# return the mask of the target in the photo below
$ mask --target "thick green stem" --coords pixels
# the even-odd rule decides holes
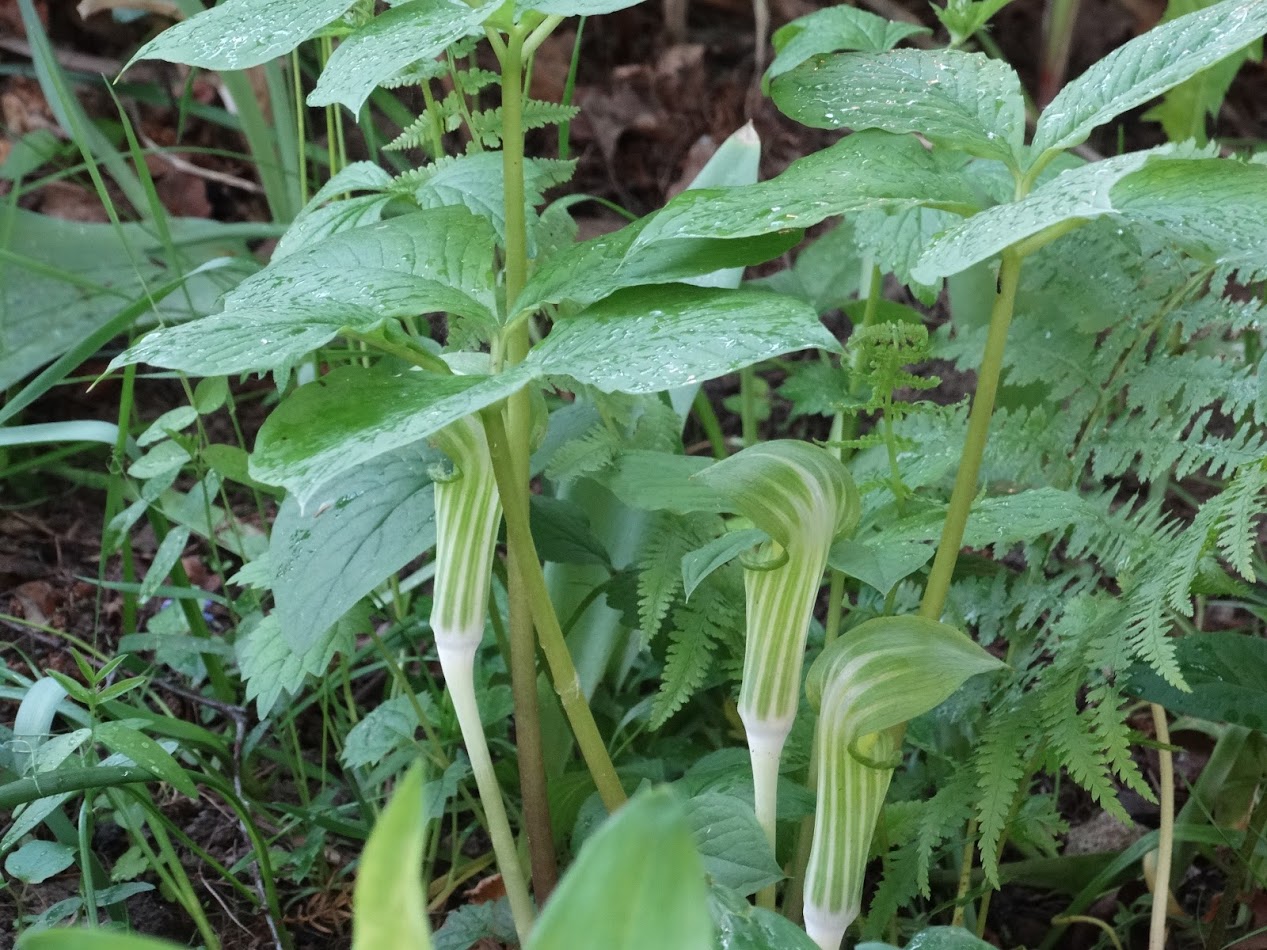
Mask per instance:
[[[626,796],[589,708],[551,601],[531,532],[526,484],[519,479],[505,423],[499,410],[495,408],[483,412],[495,474],[502,499],[510,554],[518,566],[542,649],[551,673],[551,677],[584,759],[606,808],[610,813],[625,803]]]
[[[921,616],[936,620],[941,616],[962,543],[966,524],[977,489],[978,477],[988,437],[990,423],[1000,380],[1008,330],[1013,314],[1022,258],[1013,252],[1004,252],[999,276],[998,292],[994,300],[986,343],[959,467],[940,541],[920,608]]]
[[[524,567],[530,561],[541,574],[530,531],[512,527],[507,518],[508,584],[512,690],[514,695],[517,751],[525,824],[538,903],[544,903],[558,878],[548,800],[538,699],[532,594]],[[505,290],[507,310],[518,296],[527,279],[527,231],[524,162],[523,94],[525,55],[525,32],[512,31],[500,56],[502,70],[503,168],[506,227]],[[511,436],[500,441],[512,478],[499,473],[499,487],[504,507],[527,511],[529,492],[529,465],[531,425],[531,405],[527,391],[515,394],[507,402],[506,413]],[[530,343],[527,321],[508,329],[502,342],[502,357],[512,366],[526,357]],[[528,43],[540,43],[545,22],[528,38]],[[494,459],[501,452],[494,446]]]
[[[518,563],[513,560],[507,565],[508,590],[515,592],[509,603],[509,625],[515,633],[510,639],[512,690],[516,715],[516,739],[521,794],[524,804],[524,828],[531,862],[533,890],[539,905],[544,905],[557,882],[558,872],[547,789],[537,687],[537,676],[531,610]],[[537,728],[519,728],[520,722],[536,724]]]

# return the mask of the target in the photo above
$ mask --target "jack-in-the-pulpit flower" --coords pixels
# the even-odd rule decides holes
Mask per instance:
[[[729,500],[734,509],[771,537],[744,568],[747,611],[745,656],[738,712],[745,727],[753,767],[756,816],[774,845],[776,794],[780,758],[797,709],[806,639],[832,541],[856,528],[860,512],[859,496],[849,472],[833,453],[804,441],[779,440],[749,447],[693,476]]]
[[[818,764],[817,797],[813,842],[805,882],[804,924],[808,933],[823,950],[837,950],[846,930],[860,913],[863,882],[871,841],[897,758],[904,723],[940,705],[971,676],[1001,668],[1003,664],[954,627],[918,616],[876,618],[861,624],[828,646],[811,667],[806,682],[807,696],[818,712],[815,749]]]
[[[436,562],[431,625],[446,686],[455,710],[489,826],[489,831],[520,939],[525,941],[535,915],[487,745],[474,690],[474,661],[485,627],[490,589],[491,569],[502,512],[484,427],[473,417],[466,417],[440,431],[433,440],[448,456],[453,466],[435,478]]]

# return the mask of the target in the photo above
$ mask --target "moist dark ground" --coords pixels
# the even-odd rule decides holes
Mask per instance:
[[[836,136],[796,125],[752,93],[754,65],[751,9],[746,0],[698,0],[690,7],[685,36],[671,37],[654,2],[589,22],[583,36],[576,100],[585,110],[572,126],[574,154],[581,158],[575,190],[606,198],[640,215],[657,207],[690,180],[723,138],[750,118],[764,141],[762,173],[767,178]],[[0,636],[5,663],[24,674],[48,668],[75,673],[61,631],[94,643],[108,653],[121,634],[119,601],[85,579],[97,577],[104,494],[75,474],[105,471],[105,452],[85,451],[53,468],[37,469],[0,483]],[[149,18],[125,27],[102,13],[83,21],[69,0],[36,0],[62,64],[79,75],[114,74],[159,21]],[[261,195],[223,182],[223,176],[255,181],[249,162],[191,154],[188,160],[221,176],[218,181],[155,161],[151,166],[161,198],[172,214],[232,221],[268,219]],[[15,0],[0,0],[0,97],[4,125],[0,161],[19,135],[57,124],[32,75]],[[1084,0],[1069,60],[1074,75],[1121,43],[1156,24],[1164,5],[1156,0]],[[346,875],[331,886],[285,892],[289,927],[301,947],[339,948],[350,944]],[[228,950],[272,946],[264,922],[190,859],[189,872]],[[998,16],[993,36],[1032,94],[1037,88],[1043,4],[1037,0],[1016,0]],[[994,936],[1000,946],[1036,944],[1064,905],[1060,898],[1008,887],[996,899],[991,919],[1008,922]],[[1217,134],[1245,141],[1267,137],[1267,71],[1255,63],[1245,67],[1213,129]],[[231,815],[209,801],[171,800],[164,806],[190,835],[219,859],[232,862],[246,853],[242,836]],[[176,108],[130,105],[141,132],[152,142],[245,151],[243,143],[213,125],[192,121],[178,131]],[[108,382],[88,392],[83,383],[60,386],[24,414],[24,422],[116,417],[118,387]],[[19,199],[20,206],[55,216],[84,220],[106,220],[87,178],[67,178]],[[1121,848],[1127,829],[1105,825],[1102,811],[1077,792],[1061,796],[1061,810],[1072,826],[1071,846],[1090,852]],[[37,887],[0,893],[0,947],[8,945],[17,913],[32,914],[76,891],[71,872]],[[152,893],[129,902],[134,928],[184,941],[194,936],[182,912]],[[549,40],[538,54],[534,93],[556,100],[562,93],[575,34],[564,30]],[[1089,146],[1101,155],[1163,141],[1160,127],[1140,120],[1140,110],[1098,134]],[[185,398],[175,383],[150,381],[138,386],[138,418],[150,420]],[[126,77],[178,96],[187,74],[164,64],[144,64]],[[875,12],[935,25],[926,5],[915,0],[870,0]],[[92,116],[112,119],[114,106],[101,83],[83,80],[76,90]],[[621,219],[592,203],[579,207],[583,235],[612,229]],[[770,0],[774,27],[821,6],[806,0]],[[212,588],[220,582],[204,564],[204,552],[191,545],[183,562],[193,581]],[[1190,782],[1196,778],[1208,750],[1196,736],[1177,763]],[[143,567],[156,546],[148,530],[134,539],[138,564]],[[939,369],[950,396],[965,393],[972,381]],[[334,843],[330,857],[335,864],[355,856],[355,842]],[[1144,825],[1156,822],[1143,800],[1126,804]],[[95,846],[110,857],[124,846],[103,832]],[[217,93],[207,79],[196,79],[192,94],[210,101]],[[1090,945],[1092,934],[1074,929],[1065,938],[1064,946]],[[776,405],[767,429],[784,434],[785,408]],[[94,360],[77,374],[87,380],[99,374],[105,360]],[[734,388],[731,380],[709,386],[717,402]],[[11,723],[14,705],[0,702],[0,716]],[[548,152],[553,139],[543,135],[535,144]],[[262,414],[246,411],[248,431]],[[110,562],[105,576],[118,577],[118,564]],[[173,695],[177,708],[188,708],[187,699]]]

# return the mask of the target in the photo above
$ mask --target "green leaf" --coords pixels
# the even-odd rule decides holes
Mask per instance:
[[[716,950],[818,950],[817,946],[803,930],[781,915],[767,909],[756,907],[731,889],[714,885],[709,890],[709,908],[717,933]]]
[[[711,460],[694,456],[671,455],[649,450],[629,450],[621,454],[608,470],[596,476],[596,480],[606,487],[622,502],[632,508],[651,511],[664,510],[680,513],[701,511],[718,513],[730,510],[730,504],[726,497],[707,485],[695,482],[690,477],[710,466]]]
[[[725,237],[701,240],[680,240],[633,249],[634,243],[657,216],[652,215],[611,234],[573,245],[548,259],[538,268],[511,309],[512,314],[520,316],[550,305],[588,306],[623,288],[669,283],[697,278],[722,270],[765,262],[787,251],[801,239],[797,229],[782,229],[772,234],[760,234],[753,238],[730,240]]]
[[[1075,493],[1053,488],[1037,488],[1015,494],[983,498],[974,505],[965,530],[963,546],[981,548],[996,545],[1009,545],[1038,538],[1051,532],[1064,530],[1096,512]],[[889,524],[882,531],[879,543],[885,545],[906,541],[937,541],[940,537],[944,512],[936,510],[909,517]]]
[[[836,144],[797,161],[776,178],[752,185],[727,189],[686,190],[651,219],[631,247],[632,254],[659,242],[695,238],[741,238],[810,227],[832,216],[872,209],[900,209],[919,206],[934,207],[959,213],[970,213],[978,208],[977,199],[965,179],[939,155],[926,149],[912,136],[900,136],[878,131],[867,131],[848,136]]]
[[[530,11],[569,17],[600,15],[628,8],[637,4],[643,0],[516,0],[515,8],[517,15]]]
[[[1267,269],[1267,165],[1246,163],[1230,158],[1155,160],[1111,187],[1111,200],[1118,213],[1156,227],[1180,243],[1187,252],[1203,260],[1232,268],[1243,267],[1258,271]]]
[[[93,733],[94,737],[113,752],[126,756],[136,765],[149,771],[157,778],[171,785],[182,794],[190,798],[197,798],[197,790],[190,776],[170,754],[152,738],[117,721],[96,724]]]
[[[73,864],[75,860],[75,849],[67,845],[45,840],[30,840],[6,857],[4,868],[7,873],[23,883],[32,885],[39,884],[60,873]]]
[[[161,329],[143,338],[110,363],[112,368],[139,362],[206,375],[224,375],[271,368],[293,362],[334,338],[344,326],[367,333],[386,319],[444,310],[494,327],[493,236],[489,223],[456,206],[404,215],[379,224],[344,232],[293,252],[244,281],[225,297],[225,310],[194,323]]]
[[[377,764],[399,749],[413,746],[420,723],[415,704],[432,721],[438,717],[438,711],[429,693],[421,692],[412,698],[406,695],[397,696],[378,705],[361,719],[349,732],[343,746],[342,762],[346,768],[359,768]]]
[[[156,552],[137,593],[140,603],[146,603],[164,583],[173,568],[182,555],[190,537],[191,531],[187,526],[177,525],[170,528],[164,536]]]
[[[928,928],[918,933],[907,943],[906,950],[989,950],[993,946],[963,928],[943,926]],[[897,950],[888,944],[873,942],[858,943],[856,950]]]
[[[0,215],[0,223],[8,237],[0,251],[0,388],[8,388],[39,366],[67,352],[100,330],[114,338],[149,313],[166,322],[179,322],[212,310],[218,297],[240,278],[240,269],[211,269],[179,279],[207,261],[226,254],[249,262],[245,241],[235,237],[230,227],[217,222],[173,219],[169,222],[171,237],[181,251],[171,257],[153,233],[152,226],[129,222],[119,226],[62,220],[14,208]],[[66,375],[107,341],[104,337],[72,364],[63,368]],[[153,308],[148,304],[146,289],[156,291]]]
[[[1216,722],[1227,722],[1267,734],[1267,641],[1258,636],[1228,631],[1211,633],[1194,633],[1179,639],[1175,646],[1177,663],[1191,692],[1183,692],[1167,682],[1150,668],[1138,664],[1124,673],[1126,690],[1151,702],[1155,702],[1174,712]]]
[[[1191,13],[1158,27],[1116,49],[1066,85],[1038,118],[1031,149],[1036,160],[1051,150],[1066,150],[1083,142],[1094,128],[1157,96],[1253,42],[1267,30],[1267,3],[1262,0],[1225,0],[1206,9]]]
[[[234,650],[243,678],[247,681],[246,702],[255,701],[260,719],[266,718],[282,697],[297,695],[303,687],[306,676],[323,673],[336,655],[350,647],[359,622],[365,622],[365,614],[353,610],[311,643],[292,646],[284,635],[278,617],[274,614],[243,625],[234,644]]]
[[[418,371],[401,373],[346,366],[296,390],[277,407],[261,428],[251,462],[251,475],[267,483],[285,486],[305,507],[327,482],[371,460],[422,441],[454,421],[510,396],[531,381],[531,372],[521,368],[496,376],[442,376]]]
[[[25,933],[18,943],[19,950],[180,950],[180,945],[171,942],[129,933],[82,928],[59,928]]]
[[[689,798],[686,803],[686,816],[706,872],[713,881],[747,896],[782,879],[784,875],[775,858],[769,843],[753,812],[751,803],[737,797],[715,793],[705,793]]]
[[[127,65],[143,59],[157,59],[215,70],[247,69],[288,53],[350,9],[356,0],[226,0],[218,5],[167,29],[141,48]]]
[[[744,552],[768,540],[770,536],[761,529],[740,529],[728,532],[683,557],[681,566],[684,594],[688,599],[701,582],[716,570]]]
[[[1065,171],[1019,201],[992,207],[947,230],[926,247],[912,273],[916,280],[930,284],[943,277],[954,275],[1023,241],[1049,231],[1053,236],[1069,227],[1114,212],[1115,208],[1111,195],[1113,186],[1144,166],[1148,160],[1171,151],[1170,145],[1157,150],[1130,153]]]
[[[379,83],[395,75],[414,62],[435,58],[456,40],[474,33],[499,4],[500,0],[476,6],[450,0],[413,0],[393,7],[343,39],[330,58],[307,102],[309,106],[325,106],[340,102],[357,115],[370,94]]]
[[[713,378],[777,355],[811,347],[839,352],[839,344],[820,322],[814,310],[803,303],[767,292],[672,285],[621,291],[569,318],[558,320],[546,340],[531,351],[523,365],[540,374],[565,375],[605,392],[651,393]]]
[[[929,544],[917,541],[874,544],[852,539],[842,539],[833,544],[828,557],[829,566],[874,587],[882,596],[887,596],[897,583],[922,567],[933,555],[935,549]]]
[[[279,508],[270,539],[271,584],[281,625],[291,643],[298,646],[316,639],[358,601],[394,573],[435,544],[434,508],[430,466],[441,459],[439,454],[418,446],[374,459],[325,484],[302,506],[295,495],[289,495]]]
[[[429,818],[424,809],[424,772],[421,764],[415,764],[398,783],[388,804],[380,814],[362,852],[353,895],[353,950],[429,950],[432,946],[421,874]]]
[[[841,6],[816,11],[793,21],[776,30],[770,39],[777,53],[764,78],[765,83],[793,69],[814,56],[847,50],[870,52],[882,52],[890,49],[909,36],[931,33],[927,28],[910,23],[892,21],[856,7]]]
[[[391,198],[381,193],[391,184],[392,177],[373,162],[361,161],[349,164],[328,180],[309,201],[291,223],[273,251],[272,260],[277,261],[303,246],[316,243],[339,232],[378,222]],[[335,200],[354,191],[369,191],[373,194]]]
[[[879,129],[895,133],[918,132],[937,145],[1015,166],[1024,144],[1025,112],[1019,78],[1007,63],[981,54],[950,50],[929,51],[901,49],[878,53],[852,53],[816,58],[773,82],[772,97],[781,110],[801,123],[820,128]]]
[[[573,950],[578,947],[601,947],[605,950],[643,950],[654,947],[672,947],[676,950],[712,950],[713,934],[706,907],[704,872],[682,804],[668,788],[641,792],[604,823],[585,844],[540,917],[525,950]]]
[[[569,500],[534,494],[530,500],[531,528],[541,560],[559,563],[582,564],[610,567],[610,560],[606,549],[591,529],[589,520],[581,506]]]

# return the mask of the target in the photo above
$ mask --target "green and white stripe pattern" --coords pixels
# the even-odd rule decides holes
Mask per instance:
[[[759,553],[765,563],[745,568],[747,616],[746,647],[739,708],[752,757],[757,817],[773,842],[777,776],[782,750],[796,713],[806,637],[832,541],[856,528],[860,510],[859,495],[847,470],[834,454],[804,441],[780,440],[752,446],[694,476],[731,500],[734,509],[772,537]]]
[[[450,475],[435,478],[436,564],[431,622],[438,657],[471,764],[518,934],[525,941],[532,925],[534,911],[484,734],[474,687],[474,660],[483,635],[488,607],[492,564],[502,512],[486,436],[482,425],[473,417],[466,417],[440,431],[433,439],[454,464]]]
[[[501,508],[484,430],[474,417],[466,417],[440,431],[433,439],[453,463],[452,475],[435,479],[436,569],[431,625],[438,645],[471,647],[472,655],[482,638],[486,619],[492,561],[501,517]]]
[[[918,616],[878,618],[862,623],[829,646],[811,667],[806,683],[807,696],[819,712],[816,737],[818,773],[814,838],[806,877],[804,918],[807,932],[823,950],[837,950],[847,928],[860,913],[864,873],[873,833],[888,787],[899,746],[902,724],[938,706],[972,675],[1002,668],[1003,664],[954,627]]]

